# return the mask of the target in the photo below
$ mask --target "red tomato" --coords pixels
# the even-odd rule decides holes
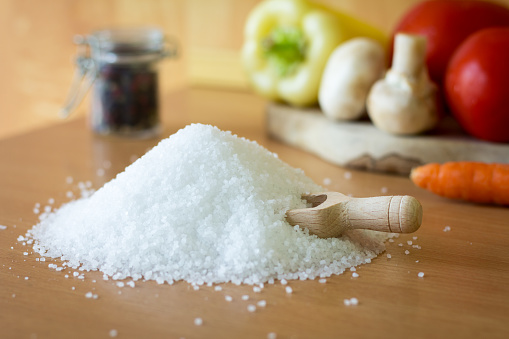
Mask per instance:
[[[453,114],[465,130],[476,137],[490,141],[501,142],[509,142],[509,26],[499,28],[490,28],[479,31],[468,38],[455,52],[449,64],[446,75],[445,84],[446,97]]]
[[[427,64],[431,79],[438,84],[442,85],[447,65],[456,48],[470,35],[480,29],[497,26],[509,26],[509,9],[500,5],[488,2],[471,0],[464,1],[444,0],[434,0],[420,3],[407,12],[396,27],[393,33],[403,32],[427,36]]]

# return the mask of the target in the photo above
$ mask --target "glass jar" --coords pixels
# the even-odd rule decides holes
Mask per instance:
[[[142,138],[156,136],[160,130],[158,88],[158,67],[159,61],[166,57],[175,57],[177,53],[176,44],[170,44],[159,29],[153,28],[118,28],[97,31],[85,37],[77,36],[74,41],[81,47],[76,58],[77,72],[66,104],[62,110],[61,116],[68,116],[79,104],[91,86],[91,94],[90,121],[92,130],[99,134],[110,134]]]

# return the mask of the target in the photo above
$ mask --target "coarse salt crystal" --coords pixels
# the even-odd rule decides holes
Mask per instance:
[[[216,291],[221,291],[222,289],[222,287],[220,286],[215,286],[214,289]]]
[[[261,288],[257,286],[254,286],[253,289],[254,292],[259,293],[261,292]]]
[[[0,230],[4,230],[7,229],[7,226],[1,225],[0,226]]]
[[[277,339],[277,334],[275,332],[271,332],[267,334],[267,339]]]
[[[93,293],[91,292],[87,292],[85,295],[86,298],[92,298],[93,297]]]
[[[321,279],[319,279],[319,283],[326,283],[327,280],[323,278]]]
[[[267,304],[265,300],[261,300],[257,302],[257,305],[260,307],[266,307]]]
[[[355,278],[359,277],[359,274],[355,272],[353,272],[352,275],[353,278]]]
[[[197,326],[201,326],[203,323],[203,322],[202,318],[195,318],[194,320],[194,324]]]
[[[225,299],[227,302],[231,302],[233,299],[231,296],[227,295],[226,294]]]
[[[407,255],[411,253],[410,252],[409,250],[405,250],[405,252],[403,252]]]
[[[391,254],[387,254],[386,257],[389,259],[392,257]]]
[[[247,310],[250,312],[255,312],[256,310],[256,306],[251,304],[247,306]]]
[[[113,329],[109,331],[109,336],[112,337],[117,337],[118,333],[119,332],[115,329]]]
[[[293,293],[293,289],[289,286],[285,286],[287,287],[285,289],[287,294],[289,294]]]
[[[423,276],[424,278],[424,272],[419,272],[418,275],[418,277],[422,278]]]
[[[121,288],[125,286],[125,283],[123,282],[118,282],[116,283],[117,287],[120,287]]]
[[[443,230],[445,232],[449,232],[451,229],[451,227],[449,226],[445,226]]]
[[[247,295],[242,295],[241,299],[244,300],[249,300],[249,296]]]

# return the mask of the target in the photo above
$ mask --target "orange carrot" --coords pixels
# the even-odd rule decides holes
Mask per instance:
[[[479,162],[466,162],[449,162],[441,165],[437,163],[432,163],[422,166],[413,169],[410,175],[411,180],[418,186],[441,196],[454,199],[459,199],[479,203],[489,203],[503,205],[509,205],[509,164],[490,164]]]

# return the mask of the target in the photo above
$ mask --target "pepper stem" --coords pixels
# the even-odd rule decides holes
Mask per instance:
[[[305,50],[306,44],[304,36],[301,30],[296,27],[277,27],[264,39],[262,41],[262,48],[271,68],[280,76],[285,76],[289,75],[295,71],[300,63],[305,59]]]

